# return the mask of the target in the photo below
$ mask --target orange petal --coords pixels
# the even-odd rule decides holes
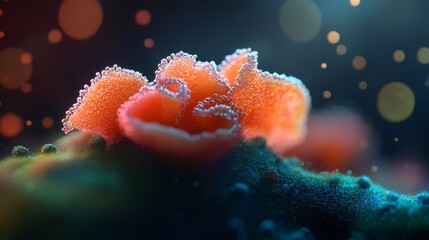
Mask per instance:
[[[185,83],[190,90],[191,97],[187,108],[191,111],[197,104],[197,103],[214,94],[223,95],[230,91],[226,81],[217,70],[216,65],[212,62],[196,62],[196,55],[192,55],[182,52],[180,52],[162,60],[156,73],[156,82],[162,84],[161,80],[170,78],[179,79],[185,82]]]
[[[142,88],[142,92],[138,93],[127,102],[123,104],[119,111],[118,118],[121,127],[128,138],[137,144],[155,151],[163,155],[174,156],[174,160],[186,160],[199,165],[206,164],[215,160],[235,145],[239,138],[239,132],[240,126],[238,122],[238,113],[235,112],[232,107],[220,104],[218,106],[216,99],[212,101],[208,100],[198,105],[194,113],[194,119],[198,119],[199,123],[206,126],[208,130],[192,134],[182,128],[180,122],[183,118],[182,114],[187,113],[183,109],[190,99],[185,95],[189,94],[189,90],[183,82],[183,86],[173,88],[168,85],[159,85]],[[211,116],[217,117],[218,123],[212,121]],[[169,89],[177,89],[174,93]]]
[[[302,141],[306,133],[306,119],[310,106],[310,97],[308,91],[301,81],[295,78],[277,74],[270,74],[257,69],[256,53],[248,53],[248,61],[239,72],[236,82],[230,93],[235,104],[246,114],[241,122],[242,126],[242,133],[245,139],[251,139],[257,137],[264,137],[267,141],[267,145],[271,147],[276,153],[281,154],[287,149]]]
[[[235,82],[238,75],[239,71],[242,67],[242,66],[248,62],[248,55],[251,53],[255,55],[256,55],[256,52],[252,52],[250,48],[246,48],[248,49],[237,49],[233,54],[226,56],[225,60],[218,66],[218,68],[221,74],[228,80],[229,86],[233,86]]]
[[[103,137],[109,142],[116,140],[122,136],[121,131],[117,122],[117,112],[119,107],[133,95],[138,92],[141,87],[147,83],[147,79],[137,72],[131,70],[123,69],[115,65],[113,68],[106,68],[101,74],[97,73],[95,78],[91,80],[91,86],[85,85],[83,90],[79,91],[79,96],[76,103],[66,112],[66,116],[63,120],[63,132],[68,133],[74,129],[78,129],[95,135],[99,135]]]

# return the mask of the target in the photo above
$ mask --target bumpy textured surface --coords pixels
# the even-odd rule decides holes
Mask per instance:
[[[281,154],[291,147],[301,142],[306,134],[306,120],[308,112],[310,108],[310,97],[307,89],[299,79],[282,75],[263,72],[257,69],[257,52],[250,52],[246,55],[248,60],[239,71],[236,81],[230,92],[231,97],[238,107],[246,114],[242,122],[242,133],[245,139],[251,139],[257,137],[263,137],[267,139],[267,143],[276,153]]]
[[[184,81],[177,79],[161,79],[153,86],[146,86],[120,108],[118,118],[121,127],[125,135],[136,144],[149,148],[161,154],[173,156],[177,160],[185,157],[189,160],[196,160],[196,164],[205,164],[216,159],[220,156],[234,147],[240,136],[239,111],[232,102],[227,100],[227,96],[220,96],[216,94],[201,101],[191,109],[187,108],[193,96]],[[206,156],[206,161],[200,161],[202,154]]]
[[[235,83],[238,76],[239,70],[241,69],[244,64],[248,63],[248,55],[252,53],[251,49],[237,49],[233,54],[226,56],[225,60],[218,66],[218,68],[220,72],[228,81],[230,87],[234,86]]]
[[[117,111],[121,104],[128,100],[128,98],[137,93],[142,86],[146,84],[147,80],[139,73],[131,70],[123,69],[115,65],[114,67],[106,69],[100,73],[97,73],[95,78],[91,80],[91,86],[85,85],[83,90],[79,91],[79,96],[76,103],[66,112],[66,116],[63,120],[64,127],[63,132],[68,133],[74,129],[82,130],[92,134],[102,136],[110,142],[116,140],[122,136],[119,126],[116,120],[117,116]]]
[[[335,172],[318,174],[304,170],[297,159],[281,159],[267,148],[262,138],[254,141],[241,143],[223,159],[208,167],[185,169],[163,164],[160,158],[129,143],[113,144],[106,150],[95,148],[86,148],[85,152],[61,149],[61,153],[41,154],[36,156],[12,157],[0,161],[0,236],[10,239],[26,239],[35,235],[44,239],[67,239],[71,236],[77,237],[133,239],[137,238],[162,239],[393,239],[427,239],[429,235],[429,193],[423,192],[416,195],[405,195],[393,192],[375,184],[366,176],[354,177]]]

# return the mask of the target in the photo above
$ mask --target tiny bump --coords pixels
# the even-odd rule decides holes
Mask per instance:
[[[23,146],[16,146],[12,149],[12,153],[11,156],[16,158],[21,157],[30,157],[30,154],[29,149]]]
[[[370,188],[371,184],[371,179],[366,176],[362,176],[358,178],[357,183],[359,187],[363,189],[367,189]]]
[[[46,144],[42,146],[41,151],[42,154],[45,154],[58,153],[58,147],[57,149],[56,145],[52,144]]]
[[[386,194],[386,199],[390,201],[397,201],[399,198],[399,194],[393,191],[387,191]]]
[[[271,220],[265,220],[261,222],[259,227],[259,231],[263,238],[271,239],[273,237],[276,227],[275,223]]]
[[[248,196],[249,194],[249,188],[247,184],[241,182],[237,182],[235,183],[234,183],[230,190],[231,196],[231,197],[242,200]]]
[[[420,201],[423,204],[428,205],[429,203],[429,192],[423,191],[424,192],[419,192],[421,193],[417,194],[417,198],[419,202]]]

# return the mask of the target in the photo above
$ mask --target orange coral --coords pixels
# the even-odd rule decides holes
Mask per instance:
[[[243,65],[239,71],[233,87],[230,92],[231,97],[238,107],[245,113],[245,118],[241,121],[242,127],[242,133],[245,139],[249,139],[257,137],[264,137],[267,141],[267,145],[271,147],[276,153],[281,154],[287,149],[301,142],[304,138],[306,134],[306,119],[310,106],[310,99],[308,91],[299,79],[282,75],[263,72],[257,69],[257,53],[248,51],[243,53],[247,56],[247,63]],[[231,64],[236,64],[240,62],[232,60]],[[226,64],[223,69],[229,69]],[[244,57],[239,55],[238,60]],[[230,69],[237,69],[237,67],[231,68]]]
[[[214,95],[198,103],[191,113],[187,112],[186,109],[190,102],[190,91],[184,81],[177,79],[170,79],[164,80],[158,79],[156,86],[144,86],[141,91],[133,97],[120,108],[118,118],[120,125],[126,136],[139,145],[150,148],[162,154],[181,158],[185,157],[191,161],[197,160],[196,164],[203,164],[211,162],[232,148],[239,139],[239,132],[240,126],[238,120],[238,111],[232,102],[228,102],[229,106],[225,104],[225,97]],[[182,124],[182,120],[191,118],[195,120],[195,125]],[[198,131],[202,126],[206,126],[204,130]],[[193,116],[185,116],[190,113]]]
[[[64,123],[64,132],[69,132],[75,128],[105,137],[110,143],[124,135],[137,144],[153,149],[159,152],[191,159],[210,155],[213,159],[233,147],[241,135],[245,139],[264,137],[275,152],[280,153],[301,141],[305,134],[305,123],[310,104],[309,92],[298,79],[282,75],[265,73],[257,69],[257,52],[253,52],[249,49],[240,49],[228,57],[218,67],[212,62],[196,62],[196,56],[181,52],[174,54],[162,60],[157,71],[154,83],[144,86],[138,93],[138,89],[146,83],[146,79],[136,72],[115,67],[109,68],[92,81],[91,87],[87,86],[81,92],[77,102],[67,113]]]
[[[128,98],[138,92],[141,87],[148,82],[140,73],[131,70],[123,69],[115,65],[113,68],[106,68],[101,74],[97,73],[95,78],[91,80],[91,86],[85,85],[83,90],[79,91],[79,96],[76,103],[66,112],[66,116],[63,120],[63,132],[68,133],[74,129],[78,129],[93,134],[102,136],[109,142],[113,141],[121,137],[122,134],[116,119],[117,117],[117,111],[121,104],[128,100]]]
[[[251,54],[251,49],[237,49],[233,54],[226,56],[225,60],[218,66],[218,68],[222,75],[228,80],[229,86],[233,86],[234,85],[240,69],[242,68],[242,66],[248,62],[248,55]],[[256,51],[255,53],[252,54],[256,54]]]

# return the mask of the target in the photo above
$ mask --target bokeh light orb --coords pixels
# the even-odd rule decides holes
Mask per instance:
[[[337,44],[340,40],[340,34],[336,31],[330,31],[327,35],[327,39],[329,43],[333,44]]]
[[[360,81],[358,85],[361,90],[363,90],[367,89],[368,85],[366,81]]]
[[[364,57],[360,56],[355,56],[352,61],[352,65],[354,69],[359,71],[364,69],[366,66],[366,61]]]
[[[418,50],[417,55],[417,60],[422,64],[429,64],[429,48],[427,47],[422,47]]]
[[[319,32],[321,27],[322,19],[320,10],[314,2],[310,0],[289,0],[284,3],[281,9],[279,15],[279,22],[281,29],[288,38],[294,41],[302,43],[311,41]]]
[[[19,48],[14,47],[10,48],[7,48],[0,52],[0,84],[4,87],[10,89],[17,89],[30,78],[33,70],[32,63],[32,58],[30,54],[26,52]]]
[[[54,120],[50,117],[45,117],[41,120],[43,121],[41,122],[43,127],[46,128],[52,128],[54,125]]]
[[[143,10],[138,10],[135,15],[135,22],[139,25],[144,26],[149,24],[151,20],[151,13],[147,10],[141,9]]]
[[[399,50],[395,50],[393,54],[393,57],[394,61],[399,63],[404,61],[406,56],[404,51],[397,49]]]
[[[354,7],[356,7],[360,5],[361,1],[359,0],[349,0],[350,5]]]
[[[415,105],[415,97],[413,92],[409,86],[401,82],[391,82],[382,87],[378,95],[377,100],[377,108],[380,115],[386,120],[390,122],[401,122],[407,119],[412,113],[414,109]]]
[[[144,46],[147,48],[153,48],[154,46],[154,40],[152,38],[148,38],[144,40]]]
[[[62,39],[62,32],[60,30],[56,29],[51,29],[48,33],[48,41],[53,44],[55,44],[59,43]]]
[[[0,31],[0,38],[4,38],[5,34],[3,31]]]
[[[342,44],[340,44],[336,47],[336,51],[338,55],[345,55],[347,51],[347,50],[346,46]]]
[[[25,52],[27,53],[23,53],[20,58],[20,59],[23,64],[30,64],[32,62],[33,58],[33,56],[29,53]]]
[[[0,117],[0,135],[5,138],[12,138],[16,136],[23,131],[23,121],[20,116],[14,113],[6,113],[1,116]]]
[[[87,39],[91,37],[97,32],[101,25],[103,20],[103,10],[100,4],[97,0],[64,0],[61,5],[58,16],[61,29],[65,32],[66,35],[73,39],[78,40],[82,40]]]

